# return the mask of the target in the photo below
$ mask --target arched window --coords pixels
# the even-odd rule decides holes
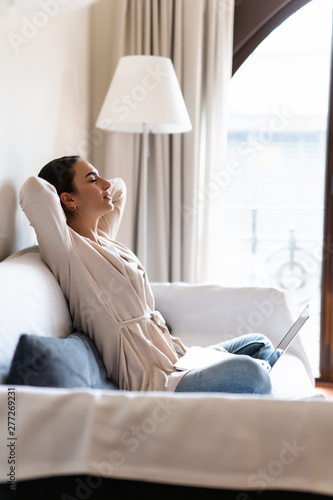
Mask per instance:
[[[289,292],[297,309],[310,302],[311,317],[302,332],[305,347],[311,360],[314,374],[320,376],[321,293],[325,188],[327,122],[329,94],[332,0],[313,0],[289,17],[258,46],[234,74],[230,87],[229,131],[226,164],[233,173],[221,197],[220,218],[219,267],[216,266],[216,255],[210,261],[214,262],[209,279],[215,279],[218,271],[220,281],[227,285],[258,285],[277,286]]]

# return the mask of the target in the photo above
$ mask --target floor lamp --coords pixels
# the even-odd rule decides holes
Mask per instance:
[[[161,134],[172,134],[190,131],[192,127],[172,62],[169,58],[154,56],[138,56],[127,56],[120,59],[95,126],[103,130],[143,134],[142,161],[141,165],[143,184],[141,192],[143,197],[141,220],[143,234],[137,253],[145,267],[147,263],[147,205],[148,171],[148,133]]]

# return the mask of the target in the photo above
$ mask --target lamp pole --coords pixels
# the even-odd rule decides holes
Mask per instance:
[[[140,189],[140,198],[142,195],[142,199],[139,200],[138,227],[139,234],[138,235],[138,245],[137,252],[144,268],[146,268],[147,262],[147,246],[148,224],[148,168],[149,146],[149,137],[148,124],[143,122],[143,128],[141,165],[142,171],[140,178],[141,182]]]

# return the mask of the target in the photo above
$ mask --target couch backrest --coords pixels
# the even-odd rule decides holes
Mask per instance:
[[[4,378],[8,371],[18,341],[21,334],[32,334],[41,336],[66,337],[72,330],[72,323],[67,303],[58,283],[49,269],[41,260],[38,246],[19,251],[0,263],[0,383],[4,382]]]

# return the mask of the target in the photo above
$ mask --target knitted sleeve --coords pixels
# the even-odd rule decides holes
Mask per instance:
[[[72,248],[71,235],[66,221],[66,217],[61,205],[60,199],[53,185],[41,178],[37,177],[29,177],[24,183],[21,189],[19,197],[21,206],[31,225],[35,230],[39,246],[41,257],[56,275],[59,266],[66,266],[68,261],[67,257]]]

